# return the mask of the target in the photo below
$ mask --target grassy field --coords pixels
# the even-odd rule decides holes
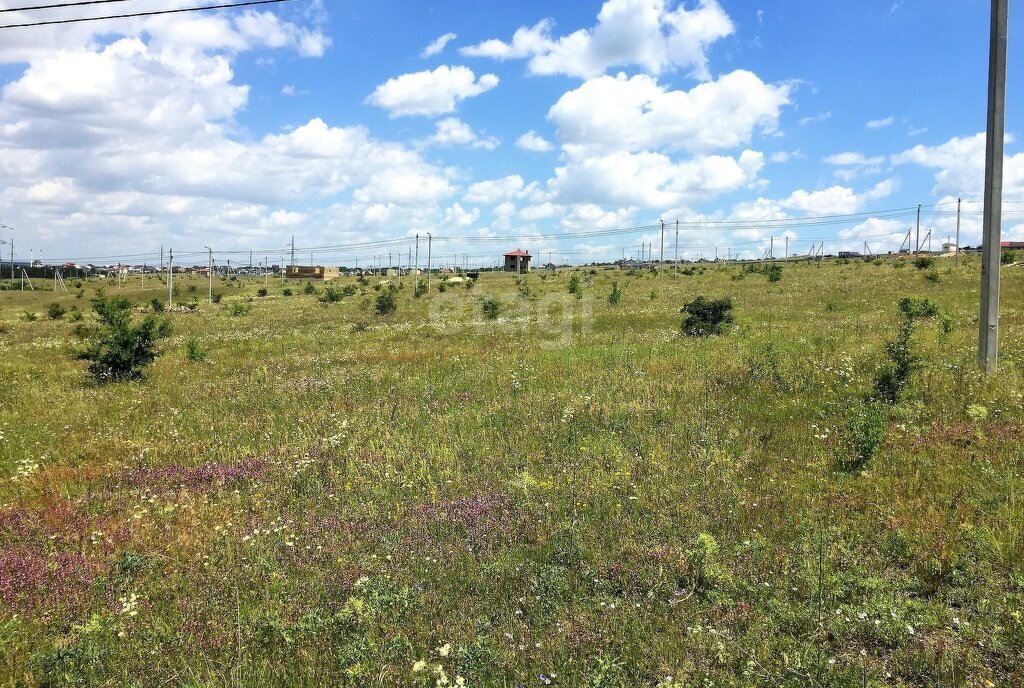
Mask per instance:
[[[1024,266],[1003,268],[1001,368],[989,381],[976,373],[978,258],[957,269],[943,259],[931,273],[892,261],[786,265],[777,283],[734,266],[708,266],[691,274],[581,270],[548,275],[485,274],[469,290],[460,284],[415,299],[409,277],[396,293],[396,313],[375,316],[376,280],[327,305],[295,284],[271,283],[216,280],[220,304],[206,304],[204,279],[177,279],[179,304],[198,299],[197,310],[168,313],[174,331],[142,382],[96,385],[76,359],[99,280],[68,285],[71,293],[0,291],[0,676],[2,685],[213,686],[1010,686],[1024,683]],[[854,466],[876,373],[899,330],[903,296],[929,297],[942,314],[916,320],[910,349],[921,359],[899,403],[883,408],[881,443],[863,465]],[[698,295],[734,298],[736,322],[719,337],[682,337],[680,307]],[[144,306],[167,290],[149,277],[145,293],[137,279],[105,290]],[[613,280],[624,290],[619,304],[608,303]],[[54,301],[69,312],[57,320],[46,314]],[[581,298],[567,292],[576,274]]]

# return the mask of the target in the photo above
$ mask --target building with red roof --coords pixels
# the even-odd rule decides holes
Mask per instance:
[[[531,257],[528,251],[518,249],[504,254],[504,271],[528,272],[530,269],[530,263]]]

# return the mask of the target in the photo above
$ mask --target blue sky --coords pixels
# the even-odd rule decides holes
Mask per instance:
[[[337,246],[318,253],[317,262],[348,264],[402,248],[414,234],[433,233],[440,253],[470,254],[472,263],[489,264],[506,250],[520,246],[575,262],[636,255],[642,242],[658,242],[658,232],[609,230],[682,220],[681,254],[690,258],[729,248],[739,255],[761,255],[771,238],[789,236],[794,253],[824,239],[828,249],[897,249],[913,218],[887,211],[925,203],[924,225],[934,230],[936,246],[953,231],[955,198],[981,199],[989,4],[980,0],[836,3],[802,0],[768,3],[730,1],[612,0],[601,2],[299,2],[238,11],[4,31],[0,53],[0,221],[13,227],[20,257],[39,249],[45,257],[79,259],[155,254],[163,244],[181,253],[211,245],[219,252],[279,249],[295,235],[298,247]],[[1004,237],[1023,239],[1024,157],[1019,144],[1024,57],[1016,47],[1018,18],[1011,14]],[[978,242],[981,205],[966,203],[962,243]],[[848,216],[829,223],[794,225],[801,217]],[[167,5],[156,0],[132,0],[139,10]],[[9,12],[10,20],[44,16]]]

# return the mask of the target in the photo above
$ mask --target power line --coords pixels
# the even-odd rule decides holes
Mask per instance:
[[[80,2],[68,2],[53,4],[22,7],[0,8],[0,13],[30,11],[50,9],[66,8],[90,5],[127,2],[134,0],[84,0]]]
[[[116,19],[132,18],[181,13],[226,9],[250,6],[282,3],[293,0],[245,0],[247,1],[205,6],[172,9],[98,16],[23,23],[19,24],[0,25],[0,29],[25,28],[52,25],[67,24]],[[84,3],[71,3],[75,4],[86,4]]]

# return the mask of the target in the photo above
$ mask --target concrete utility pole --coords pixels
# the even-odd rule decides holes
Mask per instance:
[[[774,246],[774,238],[773,235],[770,239],[769,254],[769,258],[770,260],[774,260],[773,246]]]
[[[209,303],[213,304],[212,303],[213,268],[212,249],[208,246],[204,246],[208,252],[208,274],[209,282],[208,297]]]
[[[961,210],[961,199],[958,197],[957,221],[956,226],[955,260],[955,266],[959,268],[960,258],[960,232]]]
[[[168,266],[168,309],[173,308],[173,272],[172,268],[173,264],[173,249],[169,249]]]
[[[916,235],[915,233],[915,257],[919,257],[920,253],[920,219],[921,205],[919,204],[917,208]]]
[[[674,261],[675,265],[674,268],[676,273],[678,273],[679,251],[679,220],[677,219],[675,223],[675,238]]]
[[[788,260],[789,256],[789,252],[788,247],[789,239],[788,234],[785,238],[785,249],[784,260]]]
[[[660,258],[660,263],[664,264],[664,231],[665,227],[662,219],[661,224],[661,235]]]
[[[427,293],[431,292],[430,291],[430,275],[431,271],[432,249],[432,236],[429,232],[427,233],[428,239],[428,255],[427,278]]]
[[[415,247],[415,264],[413,273],[414,275],[414,285],[417,290],[419,286],[418,263],[419,239],[419,234],[416,234]]]
[[[290,255],[291,260],[290,264],[295,266],[295,249],[294,234],[291,237],[291,257]]]
[[[986,151],[986,163],[983,222],[983,247],[981,281],[981,299],[979,321],[979,365],[986,374],[994,374],[997,368],[998,342],[998,320],[1002,188],[1003,165],[1008,8],[1009,0],[992,0]]]

